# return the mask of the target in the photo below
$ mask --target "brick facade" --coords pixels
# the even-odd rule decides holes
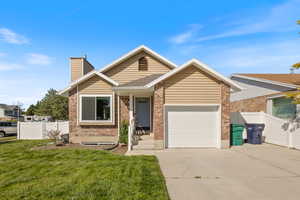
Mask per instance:
[[[230,87],[227,85],[223,83],[221,83],[221,146],[222,148],[226,148],[229,147],[230,143],[229,144],[230,140]]]
[[[261,111],[266,112],[267,96],[260,96],[258,97],[253,98],[237,101],[231,102],[231,109],[230,107],[231,112],[259,112]]]
[[[117,141],[118,131],[118,126],[117,97],[115,97],[115,108],[114,112],[115,116],[115,124],[113,125],[104,125],[106,126],[100,125],[79,125],[77,119],[77,89],[75,88],[69,92],[69,122],[70,138],[70,142],[72,143],[89,142],[94,141],[92,142],[113,141]]]
[[[164,100],[164,88],[163,84],[158,84],[155,88],[153,99],[153,128],[154,138],[157,144],[156,147],[159,148],[164,148],[164,118],[163,114]],[[230,143],[229,144],[230,138],[230,88],[228,85],[221,83],[221,114],[221,144],[222,148],[228,148]]]
[[[120,96],[120,122],[124,121],[125,119],[128,123],[129,121],[129,96]]]
[[[69,101],[70,141],[74,143],[78,143],[84,141],[117,141],[118,130],[118,126],[117,97],[115,97],[115,125],[108,126],[98,125],[86,125],[82,126],[77,124],[77,96],[76,89],[72,89],[69,94]],[[163,114],[164,102],[164,88],[163,84],[158,84],[155,89],[152,99],[153,109],[152,107],[153,131],[156,149],[164,148],[164,118]],[[222,147],[226,147],[229,146],[230,128],[230,104],[229,100],[230,94],[230,89],[228,85],[222,84],[221,89],[222,106],[221,133]],[[124,120],[128,120],[129,116],[129,96],[120,96],[119,108],[120,110],[120,122]]]
[[[162,84],[158,84],[155,88],[153,99],[153,128],[154,138],[156,142],[155,143],[156,148],[164,148],[164,118],[163,113],[164,101],[164,88]]]

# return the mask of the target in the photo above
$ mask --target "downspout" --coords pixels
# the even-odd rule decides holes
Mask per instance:
[[[77,86],[77,90],[76,94],[77,98],[76,96],[77,100],[76,105],[77,119],[77,127],[79,124],[79,116],[80,118],[79,113],[79,107],[78,109],[79,105],[79,96],[78,91],[79,93],[78,87],[78,83]]]
[[[131,93],[129,96],[129,121],[128,136],[128,151],[131,151],[132,149],[132,137],[133,129],[132,131],[133,127],[132,125],[133,123],[133,96]]]
[[[117,126],[118,130],[118,134],[117,141],[115,145],[109,148],[104,149],[107,150],[112,150],[118,147],[119,146],[120,130],[120,109],[119,104],[120,98],[118,94],[117,103],[117,109],[118,109],[117,113],[118,111],[117,116],[117,120],[118,120],[117,124],[118,124]],[[114,94],[114,100],[115,98],[115,92]]]

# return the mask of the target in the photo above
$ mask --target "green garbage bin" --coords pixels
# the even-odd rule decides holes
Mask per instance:
[[[238,146],[243,144],[244,142],[243,137],[244,125],[240,124],[231,124],[231,130],[230,128],[231,138],[231,145],[234,146]]]

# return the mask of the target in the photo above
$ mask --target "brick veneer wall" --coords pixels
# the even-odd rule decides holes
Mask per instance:
[[[230,143],[230,87],[227,85],[223,83],[221,83],[221,124],[221,146],[224,148],[229,147]]]
[[[115,97],[115,108],[114,112],[115,116],[115,124],[113,125],[83,125],[85,126],[78,125],[77,120],[77,89],[75,88],[69,92],[69,122],[70,138],[70,142],[74,143],[78,143],[88,141],[95,141],[99,142],[104,141],[117,141],[118,130],[117,97]]]
[[[237,101],[231,102],[231,109],[230,107],[231,112],[259,112],[261,111],[266,112],[266,110],[267,96],[261,96],[253,98]]]
[[[153,97],[153,129],[155,144],[156,148],[161,149],[159,148],[164,148],[164,119],[163,115],[164,99],[164,88],[162,84],[159,84],[155,86],[155,89]]]
[[[124,120],[129,121],[129,96],[120,96],[120,122],[122,122]]]

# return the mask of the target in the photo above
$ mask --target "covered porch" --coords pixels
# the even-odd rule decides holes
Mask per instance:
[[[144,86],[161,75],[151,75],[113,88],[114,92],[121,98],[128,98],[128,112],[121,109],[122,115],[127,115],[129,125],[128,130],[128,151],[131,151],[133,149],[154,149],[155,147],[154,143],[153,122],[153,105],[154,87],[147,88]],[[121,121],[123,121],[121,116]]]

